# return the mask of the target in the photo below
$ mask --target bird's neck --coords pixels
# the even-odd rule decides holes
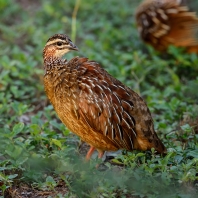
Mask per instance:
[[[45,74],[47,74],[51,73],[55,70],[59,69],[65,65],[66,62],[67,64],[67,60],[65,59],[61,59],[60,57],[52,56],[45,56],[44,59],[44,66]]]

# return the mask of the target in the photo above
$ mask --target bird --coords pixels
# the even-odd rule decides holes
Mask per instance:
[[[144,100],[138,94],[110,75],[100,64],[85,57],[72,57],[69,61],[62,56],[71,51],[78,51],[78,47],[74,44],[68,36],[64,34],[55,34],[49,38],[43,50],[44,73],[44,88],[47,96],[54,108],[59,118],[70,131],[79,136],[81,140],[89,144],[90,148],[86,155],[86,160],[90,160],[94,150],[98,150],[98,158],[102,158],[105,151],[115,151],[120,149],[124,149],[129,151],[136,150],[140,150],[145,151],[154,148],[158,153],[162,154],[166,152],[166,148],[158,137],[155,131],[152,116]]]
[[[195,4],[195,2],[184,0],[144,0],[138,7],[136,10],[135,17],[139,34],[143,41],[153,46],[157,50],[161,52],[165,52],[171,44],[175,46],[186,48],[186,51],[190,53],[194,53],[198,54],[198,18],[196,12],[192,12],[190,8],[191,7],[191,3]]]

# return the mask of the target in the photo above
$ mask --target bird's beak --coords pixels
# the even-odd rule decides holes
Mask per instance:
[[[70,43],[68,47],[69,50],[73,50],[78,51],[78,47],[71,42]]]

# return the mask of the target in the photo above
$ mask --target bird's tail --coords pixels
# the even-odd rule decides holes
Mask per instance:
[[[136,14],[136,18],[138,29],[142,39],[146,42],[150,44],[156,49],[161,51],[166,50],[169,45],[174,45],[180,47],[186,47],[188,52],[193,52],[198,53],[198,18],[195,12],[190,11],[188,6],[187,1],[177,0],[145,0],[138,8]]]

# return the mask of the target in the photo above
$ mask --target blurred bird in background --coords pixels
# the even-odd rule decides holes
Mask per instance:
[[[173,45],[178,47],[182,47],[186,48],[187,52],[192,53],[198,53],[198,17],[195,12],[192,11],[194,7],[198,7],[198,1],[186,0],[144,0],[139,6],[136,11],[136,20],[138,28],[139,33],[142,39],[147,43],[153,46],[156,50],[161,51],[166,51],[169,45]]]

